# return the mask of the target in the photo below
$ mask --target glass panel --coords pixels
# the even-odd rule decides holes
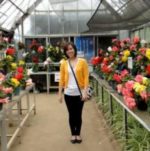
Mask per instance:
[[[77,18],[77,12],[68,12],[70,13],[66,12],[64,14],[64,32],[67,33],[78,33],[77,28],[78,21]]]
[[[8,1],[3,1],[1,5],[0,6],[0,11],[4,13],[5,12],[7,12],[9,8],[10,8],[12,4]]]
[[[141,40],[144,39],[145,39],[144,33],[144,29],[141,29],[140,32],[140,36]]]
[[[29,17],[25,19],[24,24],[24,35],[35,35],[35,23],[34,25],[35,16],[34,15],[30,15]]]
[[[112,7],[113,8],[117,11],[118,9],[124,5],[127,1],[128,0],[106,0]]]
[[[145,39],[150,45],[150,27],[146,27],[145,30],[145,34],[146,36],[145,35],[146,39]]]
[[[50,1],[48,0],[43,0],[36,8],[36,10],[51,10],[52,8],[50,4]]]
[[[81,10],[87,9],[91,9],[91,3],[92,5],[91,0],[81,0],[79,1],[78,2],[78,9],[80,10],[83,9]]]
[[[50,23],[50,34],[62,34],[63,32],[63,18],[62,18],[55,13],[50,13],[50,17],[49,15],[50,19],[49,18]]]
[[[78,17],[79,15],[78,22],[79,22],[78,27],[79,33],[82,32],[83,32],[88,30],[87,23],[91,16],[91,12],[87,11],[88,12],[78,12]]]
[[[21,13],[20,12],[20,11],[16,9],[15,9],[14,13],[11,14],[9,18],[6,18],[8,19],[4,22],[4,26],[8,27],[6,26],[11,26],[16,22],[14,21],[18,21],[16,20],[23,14]]]
[[[77,2],[75,1],[76,2],[64,3],[63,6],[64,10],[77,10]]]
[[[100,2],[99,0],[92,0],[92,9],[96,10]]]
[[[45,13],[38,13],[40,14],[36,14],[35,19],[35,30],[36,34],[48,34],[48,15]]]

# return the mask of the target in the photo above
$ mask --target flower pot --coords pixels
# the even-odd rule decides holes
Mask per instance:
[[[145,103],[145,99],[144,101],[141,97],[136,97],[135,99],[137,108],[142,111],[146,111],[148,107],[146,101]]]
[[[3,103],[0,103],[0,110],[4,109],[3,108]]]
[[[16,87],[14,90],[14,95],[19,95],[21,90],[21,87]]]

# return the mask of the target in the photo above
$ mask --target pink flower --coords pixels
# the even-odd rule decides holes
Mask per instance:
[[[0,103],[8,103],[8,98],[0,98]]]
[[[4,81],[5,79],[5,74],[4,76],[1,72],[0,75],[0,83]]]
[[[133,43],[136,44],[140,42],[140,38],[136,36],[133,38]]]
[[[135,50],[136,49],[136,45],[131,45],[130,48],[130,50]]]
[[[141,48],[138,50],[142,53],[141,54],[145,55],[146,49],[145,47]]]
[[[118,47],[114,46],[112,47],[112,51],[117,52],[119,51]]]
[[[143,80],[143,76],[141,75],[136,75],[135,80],[137,82],[142,83]]]
[[[128,70],[124,69],[125,70],[121,71],[121,78],[123,78],[127,75],[129,74]]]
[[[126,88],[130,91],[134,90],[133,89],[134,83],[134,81],[130,80],[125,83],[125,88]]]
[[[147,101],[148,97],[148,95],[146,91],[144,91],[140,93],[141,98],[146,101]]]
[[[142,58],[142,56],[140,55],[137,56],[137,61],[140,61]]]
[[[7,87],[9,88],[3,88],[3,92],[6,94],[11,94],[13,92],[13,88],[11,87]]]
[[[118,84],[117,87],[117,92],[120,93],[122,92],[122,88],[123,88],[122,84]]]
[[[124,42],[121,42],[120,45],[122,48],[125,46]]]
[[[133,97],[133,93],[127,88],[122,87],[124,88],[122,88],[122,93],[124,96]]]
[[[134,109],[136,106],[135,99],[131,97],[124,97],[125,104],[131,109]]]
[[[122,41],[125,43],[130,43],[130,38],[127,38]]]

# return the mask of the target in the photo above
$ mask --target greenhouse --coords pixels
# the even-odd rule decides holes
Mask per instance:
[[[0,151],[69,151],[150,151],[150,0],[31,0],[0,0],[0,137]]]

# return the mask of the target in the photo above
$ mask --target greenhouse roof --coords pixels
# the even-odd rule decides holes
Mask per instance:
[[[0,0],[0,28],[10,30],[16,28],[25,18],[33,13],[37,14],[38,13],[46,12],[47,10],[47,14],[52,11],[58,16],[63,16],[63,13],[66,11],[69,15],[70,11],[71,13],[80,11],[84,12],[88,12],[92,15],[88,16],[87,23],[88,21],[95,11],[100,1],[98,0]]]
[[[0,0],[0,28],[7,30],[12,30],[20,25],[25,18],[33,13],[35,14],[39,14],[43,12],[49,14],[49,12],[54,13],[54,16],[59,17],[62,23],[66,20],[71,25],[72,25],[71,21],[73,21],[74,17],[67,17],[69,16],[73,16],[74,13],[78,13],[77,14],[76,20],[80,20],[82,19],[88,24],[87,31],[89,26],[89,31],[106,31],[122,29],[130,29],[137,26],[141,25],[150,21],[150,0]],[[86,18],[81,18],[80,15],[84,14],[84,12],[88,14]]]
[[[88,23],[88,27],[89,27],[91,31],[106,31],[113,30],[126,29],[130,29],[137,26],[141,25],[150,21],[150,0],[101,0],[101,1],[96,11],[89,21]]]

